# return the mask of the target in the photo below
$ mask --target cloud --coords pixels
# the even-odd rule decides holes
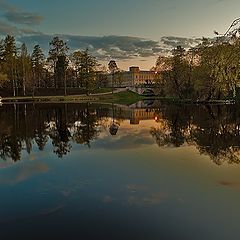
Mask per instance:
[[[139,37],[127,36],[117,36],[113,35],[107,36],[86,36],[66,34],[59,34],[58,36],[66,41],[71,51],[82,50],[88,48],[93,55],[100,61],[108,61],[111,59],[122,60],[126,60],[138,58],[146,58],[169,52],[173,48],[179,45],[185,48],[188,48],[197,44],[200,40],[198,39],[184,38],[169,36],[163,37],[158,41]],[[18,41],[18,42],[27,44],[31,51],[35,45],[38,44],[43,48],[45,53],[48,54],[49,42],[55,36],[52,34],[47,34],[35,31],[32,27],[34,25],[40,24],[44,18],[41,15],[20,9],[4,0],[0,0],[0,35],[4,35],[8,34],[15,35]]]
[[[1,11],[16,11],[17,9],[15,6],[9,3],[8,3],[4,0],[0,0],[0,7]]]
[[[24,11],[9,3],[4,0],[0,0],[0,11],[5,19],[10,22],[19,25],[37,25],[41,23],[43,19],[43,17],[38,14],[30,12]]]
[[[20,32],[18,28],[0,20],[0,35],[5,35],[9,34],[14,35],[19,34],[19,32]]]
[[[43,17],[39,15],[32,13],[27,12],[23,12],[11,11],[12,12],[8,12],[5,14],[5,18],[10,22],[23,25],[36,25],[40,24],[43,19]]]
[[[158,55],[163,53],[167,53],[175,47],[181,45],[185,48],[189,48],[199,43],[200,39],[185,38],[175,37],[163,37],[160,41],[156,41],[142,38],[138,37],[126,36],[90,36],[68,35],[61,35],[60,33],[59,37],[66,41],[72,52],[79,49],[82,50],[88,48],[92,54],[100,60],[107,60],[111,59],[122,60],[126,60],[136,58],[138,57],[145,58]],[[21,42],[25,42],[31,49],[36,43],[42,46],[46,53],[49,47],[49,41],[55,36],[42,33],[38,33],[34,34],[29,33],[28,35],[20,37],[19,40]]]
[[[185,48],[189,48],[199,43],[202,39],[167,36],[163,37],[158,41],[139,37],[127,36],[117,36],[113,35],[109,36],[86,36],[66,34],[59,34],[58,36],[67,42],[71,51],[82,50],[88,48],[93,55],[100,61],[109,61],[110,59],[114,59],[122,61],[138,58],[146,58],[168,53],[174,48],[180,45]],[[25,11],[11,4],[4,0],[0,0],[0,35],[4,36],[8,34],[15,35],[18,41],[18,42],[27,44],[30,50],[33,50],[34,45],[39,44],[43,49],[46,54],[48,53],[49,43],[54,36],[53,34],[47,34],[35,31],[32,26],[40,24],[43,20],[42,16],[36,13]]]
[[[182,46],[184,48],[189,48],[195,46],[201,42],[201,39],[199,38],[189,38],[179,37],[169,36],[165,36],[161,38],[161,41],[166,47],[175,48],[178,46]]]

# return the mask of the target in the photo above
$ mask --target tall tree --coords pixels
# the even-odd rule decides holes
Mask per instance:
[[[66,56],[58,56],[58,59],[56,65],[56,74],[60,87],[64,86],[64,94],[67,95],[67,91],[66,78],[66,71],[68,63],[67,59],[66,61]]]
[[[33,95],[36,85],[38,88],[42,87],[43,69],[45,57],[43,52],[40,46],[41,45],[35,45],[33,49],[33,51],[31,57],[32,64],[33,70],[33,82],[34,80],[33,89]]]
[[[188,76],[189,74],[189,67],[188,63],[185,58],[185,49],[180,46],[177,46],[172,52],[173,57],[172,60],[172,76],[171,74],[173,84],[171,87],[176,96],[178,96],[180,99],[189,97],[188,95],[190,91],[190,85]]]
[[[78,51],[73,54],[79,79],[81,79],[82,84],[86,91],[87,96],[88,95],[90,90],[94,88],[96,77],[96,68],[98,65],[98,63],[95,57],[93,57],[89,52],[87,48],[86,50],[82,52]]]
[[[16,46],[15,39],[13,36],[9,35],[8,34],[4,40],[4,44],[3,59],[5,67],[6,75],[7,73],[8,77],[11,81],[12,82],[13,96],[16,96],[17,85],[16,76],[16,67],[17,51]]]
[[[114,84],[115,78],[115,74],[118,70],[118,68],[117,64],[115,60],[110,60],[110,62],[108,64],[108,68],[112,76],[111,83],[112,88],[112,92],[113,94]]]
[[[55,88],[59,88],[59,86],[57,76],[56,65],[59,57],[66,57],[69,49],[66,42],[65,42],[61,39],[59,37],[55,36],[50,43],[49,56],[48,60],[49,60],[53,63],[54,73],[54,84]]]
[[[81,77],[81,73],[82,67],[81,69],[82,56],[82,52],[80,51],[76,51],[72,54],[71,58],[72,64],[73,62],[76,78],[76,85],[78,88],[83,87],[83,79]]]
[[[6,82],[8,82],[8,77],[4,68],[4,40],[0,40],[0,86],[1,88],[5,86]]]
[[[20,51],[19,61],[21,65],[21,79],[20,79],[23,90],[23,94],[25,97],[26,93],[26,81],[29,80],[29,71],[31,67],[31,65],[30,56],[28,54],[27,47],[25,43],[24,42],[21,46]]]

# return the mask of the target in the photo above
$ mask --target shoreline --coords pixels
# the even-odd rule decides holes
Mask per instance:
[[[78,95],[56,96],[38,96],[14,97],[10,97],[2,98],[1,103],[5,104],[14,103],[61,103],[70,102],[74,103],[89,102],[105,102],[114,103],[127,104],[131,104],[144,99],[144,97],[135,93],[128,91],[122,91],[124,92],[109,93],[99,94],[86,95],[86,94],[82,95]]]
[[[220,100],[198,101],[190,99],[182,99],[165,97],[153,96],[143,96],[133,92],[129,91],[122,91],[124,92],[110,93],[99,94],[85,95],[87,94],[82,95],[78,95],[56,96],[42,96],[10,97],[2,98],[1,101],[2,104],[17,103],[62,103],[71,102],[69,103],[94,102],[117,103],[125,105],[129,105],[137,102],[143,100],[157,100],[161,101],[165,103],[178,104],[188,104],[201,105],[218,104],[229,105],[236,104],[236,101],[232,99]]]

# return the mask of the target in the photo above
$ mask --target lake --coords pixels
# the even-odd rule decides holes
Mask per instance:
[[[128,106],[122,106],[110,104],[80,103],[56,104],[52,103],[38,104],[9,104],[0,106],[0,121],[1,125],[0,138],[0,227],[1,239],[105,239],[139,239],[147,240],[172,239],[240,239],[239,223],[240,209],[240,107],[233,105],[172,105],[149,100]]]

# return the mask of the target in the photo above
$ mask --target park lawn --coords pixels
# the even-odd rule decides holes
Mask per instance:
[[[111,93],[104,95],[88,95],[90,96],[82,95],[77,95],[57,96],[41,96],[29,97],[31,96],[25,97],[15,97],[3,98],[3,102],[85,102],[87,101],[92,102],[103,102],[120,104],[125,105],[130,105],[144,99],[144,97],[130,91],[123,91],[125,92],[121,92],[112,94]],[[110,92],[106,89],[105,90],[106,92]]]
[[[129,105],[133,104],[144,99],[144,97],[136,93],[129,91],[123,91],[125,92],[114,93],[116,94],[111,94],[103,96],[100,96],[100,100],[106,102],[117,103],[115,104]]]

